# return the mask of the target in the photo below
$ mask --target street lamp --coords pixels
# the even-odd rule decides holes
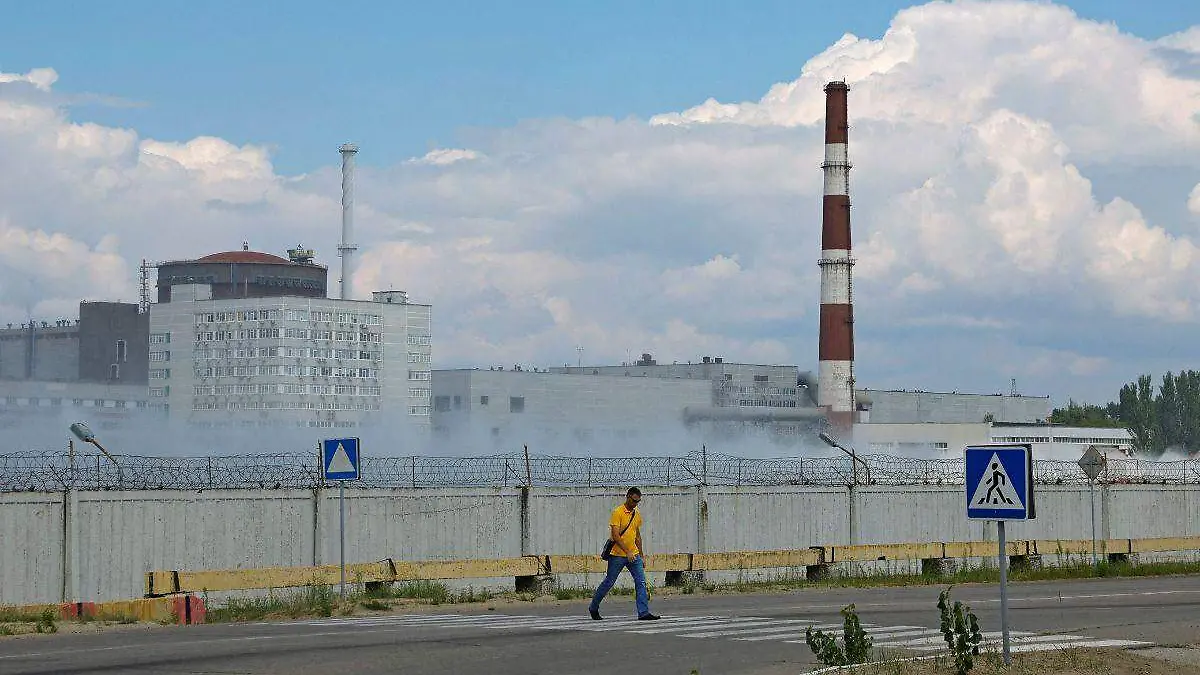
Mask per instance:
[[[96,447],[113,463],[117,470],[118,474],[118,484],[123,488],[123,472],[121,466],[111,454],[99,443],[94,434],[86,424],[82,422],[75,422],[70,425],[70,431],[81,441],[92,444]]]
[[[819,438],[828,445],[842,451],[850,456],[852,461],[852,466],[853,484],[857,486],[857,463],[862,462],[867,474],[867,484],[871,482],[870,471],[869,467],[863,460],[859,459],[853,449],[847,449],[836,441],[825,432],[819,432]]]

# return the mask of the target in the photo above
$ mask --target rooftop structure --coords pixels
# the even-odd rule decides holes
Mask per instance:
[[[293,296],[308,297],[326,297],[328,268],[314,263],[312,250],[300,246],[289,250],[287,259],[273,254],[249,250],[248,244],[244,244],[242,250],[213,253],[196,259],[164,262],[158,264],[158,302],[163,304],[182,299],[189,300],[248,298]]]

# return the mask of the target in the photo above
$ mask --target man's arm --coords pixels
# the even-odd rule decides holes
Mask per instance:
[[[619,551],[623,557],[628,557],[628,553],[620,542],[621,526],[614,524],[610,524],[610,538],[614,543],[613,549]]]
[[[635,543],[640,555],[644,558],[646,554],[644,549],[640,531],[640,528],[636,535],[635,539]]]

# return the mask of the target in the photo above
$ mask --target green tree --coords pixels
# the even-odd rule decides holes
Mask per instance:
[[[1151,376],[1142,374],[1136,382],[1124,385],[1120,391],[1118,402],[1119,417],[1133,438],[1133,445],[1138,452],[1154,455],[1162,454],[1162,447],[1157,445],[1159,440],[1157,414]]]
[[[1119,411],[1116,405],[1111,403],[1104,406],[1089,404],[1080,404],[1071,399],[1065,408],[1057,408],[1052,411],[1050,418],[1050,423],[1081,427],[1104,428],[1123,428],[1124,424],[1119,416]]]

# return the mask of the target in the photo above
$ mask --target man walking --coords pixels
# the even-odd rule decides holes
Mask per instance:
[[[635,583],[637,615],[639,620],[656,620],[660,618],[650,612],[645,578],[640,531],[642,517],[637,507],[641,499],[641,491],[636,487],[631,487],[627,492],[625,501],[613,510],[609,521],[611,548],[608,559],[607,575],[596,591],[589,607],[591,619],[600,620],[599,605],[616,582],[623,568],[628,567]]]

